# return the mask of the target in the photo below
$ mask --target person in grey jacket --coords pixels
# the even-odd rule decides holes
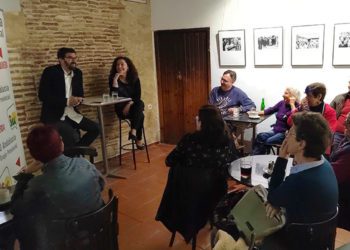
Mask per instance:
[[[64,144],[57,130],[51,126],[46,125],[35,127],[29,134],[27,140],[27,145],[33,158],[40,161],[45,164],[41,167],[42,174],[34,177],[31,173],[39,168],[25,168],[24,172],[15,177],[18,181],[12,199],[11,206],[11,210],[14,215],[15,227],[15,231],[19,240],[21,245],[21,249],[48,249],[53,248],[61,241],[64,234],[64,228],[61,232],[56,226],[53,231],[49,224],[55,219],[62,219],[75,217],[92,212],[102,207],[104,203],[101,196],[101,192],[104,187],[104,180],[98,170],[90,162],[83,158],[70,158],[63,155]]]

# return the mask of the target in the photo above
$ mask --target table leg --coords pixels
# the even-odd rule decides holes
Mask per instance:
[[[253,150],[253,146],[255,141],[256,135],[256,124],[254,124],[252,125],[253,131],[251,142],[251,152]]]
[[[101,145],[103,161],[104,163],[105,173],[105,177],[126,179],[126,177],[115,175],[111,173],[110,172],[108,161],[106,145],[105,137],[104,122],[102,108],[102,106],[98,106],[98,117],[101,129]]]

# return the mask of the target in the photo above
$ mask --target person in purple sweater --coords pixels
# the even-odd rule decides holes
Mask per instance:
[[[271,107],[259,112],[259,115],[268,115],[276,113],[276,123],[272,125],[272,130],[268,132],[263,132],[258,134],[253,146],[253,155],[266,154],[270,146],[269,145],[277,144],[281,144],[285,137],[285,133],[289,127],[287,123],[287,120],[291,113],[298,108],[299,104],[300,92],[296,89],[288,87],[284,92],[283,96],[283,100],[280,101],[272,107]]]
[[[220,82],[221,86],[219,87],[214,87],[211,92],[209,96],[209,103],[218,107],[223,117],[230,114],[233,115],[233,107],[239,107],[241,112],[247,112],[252,108],[256,107],[253,101],[248,97],[246,93],[234,85],[237,76],[235,71],[230,70],[226,70],[223,74]]]

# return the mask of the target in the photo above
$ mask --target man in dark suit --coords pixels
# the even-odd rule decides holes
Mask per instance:
[[[93,121],[81,115],[77,109],[78,106],[82,103],[84,94],[83,87],[83,82],[82,71],[76,67],[76,59],[77,59],[75,50],[71,48],[60,48],[57,52],[57,56],[59,64],[45,68],[40,81],[39,94],[39,98],[42,102],[41,118],[40,121],[46,124],[51,124],[56,127],[63,139],[64,144],[68,147],[76,145],[83,146],[87,146],[91,144],[99,134],[99,125]],[[87,132],[80,138],[78,131],[78,128]]]

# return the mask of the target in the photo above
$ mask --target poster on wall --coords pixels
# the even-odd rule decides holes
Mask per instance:
[[[269,28],[254,28],[254,62],[255,66],[283,66],[283,27],[273,27]]]
[[[333,66],[343,66],[350,65],[350,23],[340,23],[334,25],[333,49]]]
[[[3,194],[4,189],[8,189],[15,184],[12,177],[17,174],[22,167],[26,165],[24,153],[18,120],[14,97],[10,73],[6,41],[4,21],[3,11],[0,10],[0,189],[2,189],[1,194]],[[0,204],[5,199],[10,197],[4,195],[0,195]]]
[[[219,41],[220,66],[238,66],[243,67],[246,65],[245,50],[245,30],[229,30],[225,31],[218,31]]]
[[[291,33],[292,38],[291,42],[292,52],[291,50],[292,56],[291,55],[292,62],[292,66],[322,66],[323,64],[324,37],[324,24],[320,24],[318,25],[292,26]]]

